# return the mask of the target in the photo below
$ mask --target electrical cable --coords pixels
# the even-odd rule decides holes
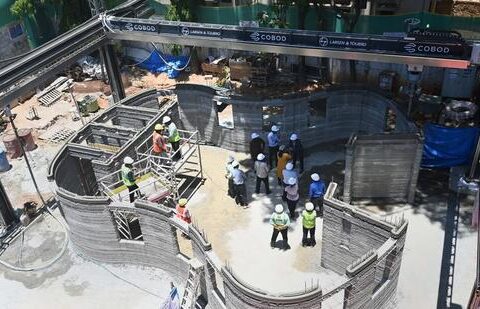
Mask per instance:
[[[177,71],[182,71],[187,68],[190,62],[191,58],[191,52],[190,54],[187,62],[184,67],[180,68],[177,68],[173,65],[169,63],[163,58],[161,54],[162,54],[157,48],[155,44],[152,41],[151,43],[152,45],[159,55],[159,56],[164,63],[168,66],[172,68]]]

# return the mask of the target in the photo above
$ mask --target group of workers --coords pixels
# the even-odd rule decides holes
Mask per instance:
[[[255,193],[259,194],[263,182],[266,195],[270,194],[269,173],[275,166],[278,185],[282,187],[282,199],[288,206],[288,215],[281,204],[276,205],[269,223],[274,227],[271,239],[271,246],[275,247],[277,236],[281,233],[284,243],[284,249],[290,249],[287,233],[291,220],[296,218],[296,208],[300,198],[298,180],[304,169],[304,152],[302,143],[297,134],[290,134],[288,145],[282,145],[278,126],[273,125],[267,136],[267,143],[256,133],[252,133],[250,144],[250,155],[254,162],[253,167],[256,177]],[[323,216],[323,199],[326,189],[325,184],[317,173],[310,174],[311,181],[308,192],[308,200],[302,213],[303,236],[302,241],[302,246],[315,246],[315,224],[317,216]],[[239,168],[240,164],[230,155],[226,165],[226,177],[228,181],[228,195],[235,199],[237,205],[246,206],[246,187],[245,183],[246,177],[245,173]]]
[[[169,116],[164,116],[162,120],[162,124],[159,123],[155,125],[153,134],[152,135],[152,147],[151,152],[154,156],[161,157],[166,157],[168,152],[169,152],[167,144],[170,143],[173,155],[172,156],[172,161],[178,161],[182,155],[180,150],[179,152],[181,137],[175,124]],[[129,192],[129,197],[130,203],[133,203],[136,195],[141,199],[142,194],[136,182],[133,164],[134,160],[130,157],[126,156],[123,161],[123,164],[121,168],[121,175],[123,184],[126,186]]]

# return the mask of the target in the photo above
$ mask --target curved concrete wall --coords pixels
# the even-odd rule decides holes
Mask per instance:
[[[188,84],[178,84],[176,90],[180,114],[180,122],[186,130],[198,130],[202,139],[208,142],[230,150],[241,151],[248,151],[248,146],[252,132],[262,133],[264,139],[267,133],[262,131],[262,107],[271,106],[280,106],[284,108],[281,132],[285,143],[290,133],[294,132],[299,133],[305,147],[311,147],[323,143],[340,139],[348,139],[352,133],[383,133],[385,126],[385,114],[388,108],[396,113],[396,125],[394,133],[417,132],[416,128],[404,115],[395,102],[374,91],[360,88],[334,88],[309,94],[305,93],[286,95],[277,99],[264,99],[239,97],[219,98],[214,89],[207,86]],[[215,99],[232,105],[234,129],[229,129],[218,125]],[[325,118],[312,122],[309,118],[309,101],[326,100]]]

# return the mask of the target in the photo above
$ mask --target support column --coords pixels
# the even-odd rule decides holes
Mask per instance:
[[[103,59],[105,59],[105,64],[107,72],[109,83],[111,87],[114,102],[117,102],[125,98],[125,92],[122,81],[121,76],[119,65],[116,58],[112,45],[108,44],[100,48]]]
[[[18,218],[16,218],[14,210],[9,200],[5,190],[0,180],[0,224],[6,226],[7,228],[13,224],[17,223],[18,222]]]

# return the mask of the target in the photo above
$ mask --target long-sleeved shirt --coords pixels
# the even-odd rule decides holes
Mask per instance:
[[[234,169],[231,163],[227,163],[226,166],[226,175],[225,175],[227,179],[232,179],[233,177],[233,171]]]
[[[232,173],[234,185],[240,185],[244,184],[246,177],[245,173],[239,169],[238,168],[234,168],[236,169],[233,169]]]
[[[294,170],[289,170],[285,169],[282,171],[283,181],[284,183],[288,185],[290,183],[288,182],[290,178],[294,178],[298,179],[298,176],[296,171]]]
[[[285,187],[286,197],[288,200],[292,201],[296,201],[299,199],[298,188],[298,184],[296,184],[292,186],[290,185]]]
[[[269,168],[267,163],[262,161],[256,161],[254,167],[257,177],[262,178],[267,178],[268,176]]]
[[[280,214],[277,213],[273,213],[270,219],[270,223],[275,229],[280,230],[287,229],[290,224],[290,220],[289,216],[285,213],[284,212]]]
[[[268,144],[269,147],[275,147],[279,146],[280,140],[280,139],[277,133],[270,132],[267,136]]]
[[[324,182],[320,180],[321,181],[314,181],[310,184],[309,191],[309,197],[311,198],[315,198],[322,197],[325,193],[326,188]]]

